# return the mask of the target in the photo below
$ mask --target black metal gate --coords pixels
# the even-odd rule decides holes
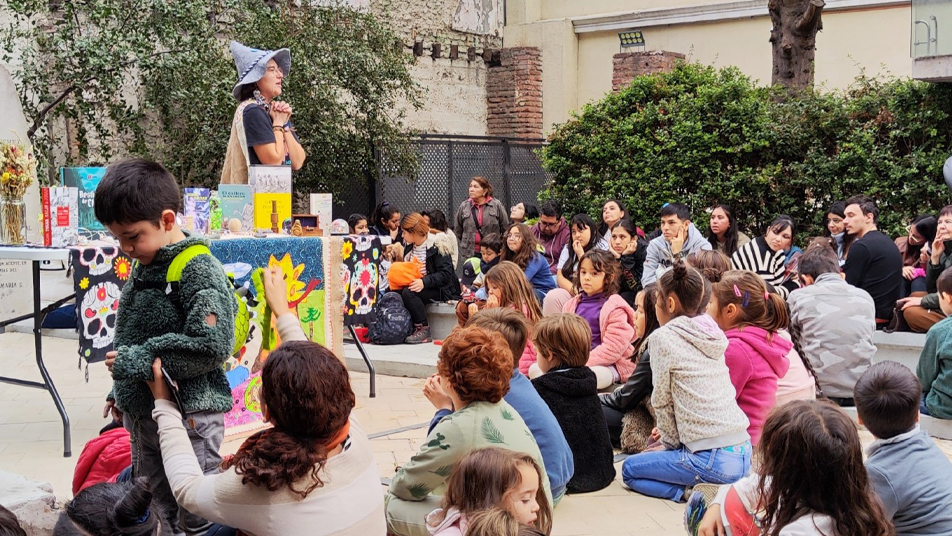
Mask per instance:
[[[551,177],[542,167],[536,151],[544,146],[544,140],[443,135],[420,135],[415,141],[418,147],[419,163],[418,177],[412,181],[405,177],[382,176],[377,186],[375,201],[386,200],[400,208],[404,214],[434,209],[442,209],[451,225],[459,204],[467,198],[470,179],[475,176],[485,176],[493,186],[494,194],[507,208],[519,202],[530,202],[537,204],[538,193],[548,187]]]

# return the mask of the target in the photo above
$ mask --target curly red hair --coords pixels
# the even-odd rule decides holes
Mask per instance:
[[[501,334],[478,327],[457,328],[444,340],[436,368],[440,375],[448,379],[451,385],[463,402],[483,401],[493,403],[499,402],[508,391],[513,367],[513,357],[508,344]]]

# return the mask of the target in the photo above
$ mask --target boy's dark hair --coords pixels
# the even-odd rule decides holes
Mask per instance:
[[[501,254],[502,250],[502,243],[501,239],[499,235],[494,233],[490,233],[480,239],[480,247],[485,247],[490,250],[497,254]]]
[[[857,204],[864,215],[873,214],[873,224],[878,223],[879,210],[875,202],[871,197],[864,195],[856,195],[847,199],[845,203],[847,207],[853,204]]]
[[[558,218],[562,216],[561,207],[557,200],[546,200],[541,206],[540,210],[540,214],[545,216]]]
[[[678,203],[669,203],[661,208],[660,217],[664,217],[674,215],[683,221],[691,219],[690,209],[685,205]]]
[[[940,275],[938,279],[936,284],[938,293],[943,293],[947,294],[952,295],[952,269],[945,269]]]
[[[798,270],[799,274],[808,276],[815,279],[820,275],[826,273],[839,273],[839,263],[837,255],[829,243],[816,242],[808,247],[799,260]]]
[[[512,351],[514,367],[518,368],[519,361],[523,354],[532,330],[524,315],[508,307],[494,307],[490,308],[484,308],[468,319],[465,325],[467,327],[478,327],[501,334],[506,341]]]
[[[906,367],[894,361],[883,361],[873,365],[861,375],[854,388],[854,399],[859,417],[864,425],[876,438],[887,439],[909,431],[915,426],[919,412],[922,387],[917,377]]]
[[[96,536],[115,535],[143,536],[150,535],[170,536],[174,533],[165,518],[165,513],[152,499],[153,495],[146,478],[141,477],[130,483],[99,483],[82,490],[74,499],[67,503],[54,529],[54,536],[77,536],[87,534]]]
[[[26,531],[21,527],[17,518],[11,511],[1,505],[0,506],[0,536],[26,536]]]
[[[109,166],[103,178],[95,191],[94,202],[95,217],[104,225],[118,224],[130,224],[142,221],[147,221],[157,225],[164,210],[170,210],[177,214],[182,210],[182,194],[175,179],[168,170],[159,163],[144,159],[138,158],[121,161]]]
[[[431,228],[445,233],[448,229],[448,223],[445,215],[440,209],[433,209],[424,213],[429,219]]]

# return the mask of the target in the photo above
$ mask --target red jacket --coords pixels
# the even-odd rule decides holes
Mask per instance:
[[[74,496],[81,490],[98,483],[114,481],[115,477],[124,469],[131,465],[131,454],[130,435],[124,428],[120,427],[108,431],[87,442],[78,458],[72,485],[72,492]]]

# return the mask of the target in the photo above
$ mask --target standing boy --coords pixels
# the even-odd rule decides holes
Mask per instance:
[[[122,251],[135,260],[133,271],[118,300],[114,350],[106,361],[115,382],[108,397],[105,412],[112,411],[115,419],[120,416],[132,436],[133,475],[148,477],[156,500],[161,504],[175,533],[203,534],[211,523],[178,507],[170,489],[163,466],[156,423],[151,418],[154,401],[146,381],[153,379],[152,362],[160,357],[170,377],[177,382],[185,425],[196,455],[206,473],[216,473],[222,460],[218,452],[223,438],[223,413],[231,409],[232,397],[222,366],[233,350],[234,337],[235,300],[231,286],[219,262],[210,253],[206,239],[184,233],[174,219],[183,199],[175,179],[161,164],[135,158],[110,166],[95,193],[95,215],[119,241]]]
[[[819,244],[809,247],[800,259],[798,268],[800,281],[804,286],[790,294],[788,301],[790,312],[790,332],[797,349],[811,364],[824,394],[837,404],[843,406],[854,406],[853,389],[860,376],[870,367],[872,358],[877,350],[872,341],[875,330],[875,304],[868,293],[847,283],[841,276],[836,252],[828,245]]]
[[[896,302],[899,298],[902,281],[902,257],[894,241],[877,229],[879,211],[874,201],[866,196],[858,195],[847,199],[844,220],[847,233],[855,237],[843,268],[846,280],[849,284],[867,291],[876,305],[876,317],[877,329],[885,328],[890,322]]]
[[[920,384],[910,370],[897,362],[885,361],[872,366],[857,382],[854,394],[859,420],[876,439],[867,449],[866,465],[871,485],[882,502],[886,516],[892,520],[896,536],[952,535],[952,465],[945,455],[919,426]]]
[[[660,215],[661,221],[661,235],[651,240],[647,247],[642,279],[642,288],[655,282],[661,274],[669,268],[675,260],[683,259],[695,252],[701,250],[710,250],[711,246],[709,242],[693,225],[690,220],[690,212],[687,206],[677,203],[668,203],[662,207]]]

